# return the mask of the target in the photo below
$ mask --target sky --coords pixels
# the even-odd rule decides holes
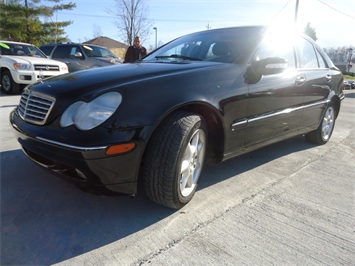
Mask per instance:
[[[208,27],[212,29],[226,27],[250,25],[275,25],[289,28],[294,25],[296,5],[297,0],[144,0],[147,8],[146,16],[152,23],[151,33],[143,44],[146,48],[155,47],[155,34],[157,34],[157,42],[162,44],[185,34],[204,30]],[[318,38],[317,42],[322,48],[355,46],[355,0],[298,0],[297,27],[302,31],[308,22],[315,30]],[[72,0],[76,4],[76,8],[70,11],[58,11],[56,18],[59,21],[71,20],[73,23],[65,29],[69,39],[74,42],[83,42],[96,37],[94,32],[99,32],[104,36],[124,42],[118,31],[117,27],[114,23],[115,17],[109,14],[108,10],[114,10],[116,0],[102,0],[98,1],[88,0]],[[62,0],[65,4],[70,0]]]

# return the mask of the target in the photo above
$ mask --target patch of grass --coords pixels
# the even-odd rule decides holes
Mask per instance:
[[[348,75],[344,75],[344,80],[355,80],[355,77]]]

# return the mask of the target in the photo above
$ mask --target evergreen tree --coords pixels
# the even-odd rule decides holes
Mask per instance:
[[[304,33],[314,40],[315,42],[318,39],[317,36],[315,28],[311,27],[311,24],[308,22],[304,30]]]
[[[76,7],[75,3],[61,4],[61,0],[44,0],[53,4],[51,5],[42,5],[40,0],[26,0],[22,1],[18,0],[9,1],[0,3],[0,39],[31,43],[38,46],[41,44],[48,42],[55,42],[68,40],[66,39],[64,28],[72,23],[71,21],[67,21],[59,22],[51,20],[56,11],[61,10],[71,10]],[[45,20],[51,22],[43,22],[41,18]]]

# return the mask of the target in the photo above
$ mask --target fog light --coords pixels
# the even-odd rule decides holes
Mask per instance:
[[[20,75],[19,78],[21,80],[30,80],[33,78],[31,76],[27,75]]]

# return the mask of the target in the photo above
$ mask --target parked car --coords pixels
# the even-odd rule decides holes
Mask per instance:
[[[136,194],[140,181],[149,198],[158,204],[177,209],[188,203],[195,194],[204,162],[218,163],[236,156],[285,139],[304,134],[307,141],[319,144],[326,144],[331,137],[344,95],[342,90],[343,76],[319,46],[308,37],[301,35],[292,36],[263,27],[237,27],[204,31],[183,36],[163,46],[136,63],[93,69],[72,73],[29,86],[24,90],[19,106],[11,112],[10,120],[17,138],[27,156],[40,165],[83,187],[104,187],[114,192]]]
[[[348,81],[344,80],[343,83],[344,90],[351,89],[351,83]]]
[[[350,86],[349,90],[350,89],[355,89],[355,81],[353,80],[349,80],[347,81]]]
[[[22,85],[28,85],[44,78],[55,76],[68,73],[68,68],[66,64],[58,61],[48,59],[46,55],[35,46],[27,43],[4,41],[0,41],[0,74],[2,91],[8,94],[17,94],[21,89]]]
[[[108,66],[116,64],[121,64],[122,60],[105,47],[94,45],[89,44],[69,43],[57,43],[53,44],[47,44],[40,46],[40,49],[48,56],[53,59],[62,61],[68,65],[70,72],[92,68]]]

